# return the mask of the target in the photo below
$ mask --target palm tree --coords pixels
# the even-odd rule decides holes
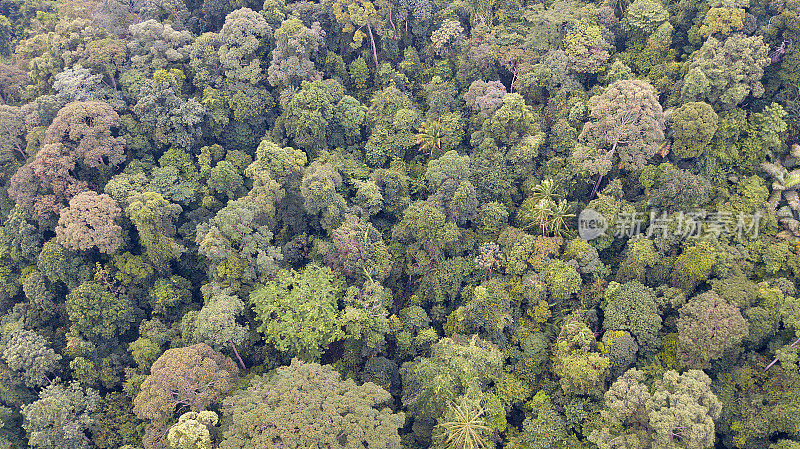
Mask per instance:
[[[485,411],[480,405],[472,406],[467,400],[463,400],[460,406],[452,402],[448,405],[452,420],[438,425],[445,429],[445,447],[448,449],[479,449],[487,447],[487,443],[482,434],[491,430],[490,428],[484,425],[485,421],[481,417]]]
[[[555,182],[551,178],[543,180],[538,186],[534,187],[531,197],[534,198],[537,203],[543,200],[552,200],[556,197],[555,190]]]
[[[558,236],[560,234],[568,235],[565,219],[576,216],[567,212],[567,203],[562,198],[556,206],[551,208],[551,215],[549,225],[549,229],[553,232],[554,236]]]
[[[533,209],[533,224],[538,224],[541,228],[543,237],[546,234],[547,230],[550,226],[550,222],[554,207],[556,204],[550,199],[542,199],[536,203]]]
[[[420,124],[419,132],[416,136],[417,144],[420,144],[420,150],[424,150],[430,148],[430,152],[432,156],[434,150],[441,150],[442,140],[444,137],[445,132],[444,128],[438,120],[434,121],[430,120]]]

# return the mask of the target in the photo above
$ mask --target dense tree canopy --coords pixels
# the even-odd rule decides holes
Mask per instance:
[[[294,359],[289,366],[278,368],[273,375],[254,378],[246,389],[237,391],[224,401],[223,415],[232,417],[231,425],[223,432],[220,448],[237,449],[268,447],[277,442],[288,448],[325,448],[333,441],[345,448],[358,448],[365,447],[387,449],[401,446],[397,430],[403,426],[404,416],[402,412],[396,413],[386,406],[391,397],[388,392],[371,382],[358,385],[351,379],[341,380],[340,375],[329,367]]]
[[[113,449],[388,448],[395,449],[646,449],[667,448],[784,449],[800,447],[800,64],[800,2],[796,0],[510,0],[0,0],[0,448]]]

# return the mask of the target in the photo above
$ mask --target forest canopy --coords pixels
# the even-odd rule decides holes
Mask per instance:
[[[800,449],[800,0],[0,0],[0,449],[331,449]]]

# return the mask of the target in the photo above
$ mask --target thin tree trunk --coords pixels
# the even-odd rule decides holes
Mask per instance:
[[[631,112],[629,112],[624,115],[620,121],[618,128],[616,137],[612,148],[610,152],[611,159],[613,160],[613,156],[615,155],[616,149],[622,137],[624,126],[633,121],[633,116]],[[594,197],[599,187],[600,183],[603,178],[603,175],[600,175],[595,185],[591,195],[590,200]]]
[[[770,364],[765,367],[764,371],[768,370],[770,368],[780,360],[776,357]],[[792,348],[797,348],[797,345],[800,344],[800,338],[799,338],[793,342],[790,346]]]
[[[395,34],[396,36],[397,32],[397,29],[392,19],[392,12],[390,8],[389,15],[389,21],[392,27]]]
[[[593,188],[592,193],[589,200],[593,199],[596,193],[603,178],[603,175],[600,175]],[[617,145],[616,141],[611,151],[611,158],[613,159]]]
[[[370,23],[371,22],[367,21],[367,25],[368,31],[370,38],[372,51],[376,68],[376,72],[377,71],[378,65],[378,60],[375,42]]]
[[[241,367],[243,371],[244,369],[245,371],[246,367],[236,347],[233,342],[230,339],[228,342],[232,348]]]

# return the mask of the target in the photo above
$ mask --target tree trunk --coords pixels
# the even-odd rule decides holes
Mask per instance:
[[[367,27],[371,43],[371,47],[373,55],[376,68],[376,72],[377,71],[378,65],[378,60],[375,42],[370,23],[367,20]]]
[[[776,357],[770,364],[765,367],[764,371],[766,371],[779,361],[779,358]],[[793,342],[790,346],[792,348],[797,348],[797,345],[800,344],[800,338],[799,338]]]
[[[228,342],[232,348],[241,367],[243,371],[244,369],[245,371],[246,367],[236,347],[233,342],[230,339]]]

